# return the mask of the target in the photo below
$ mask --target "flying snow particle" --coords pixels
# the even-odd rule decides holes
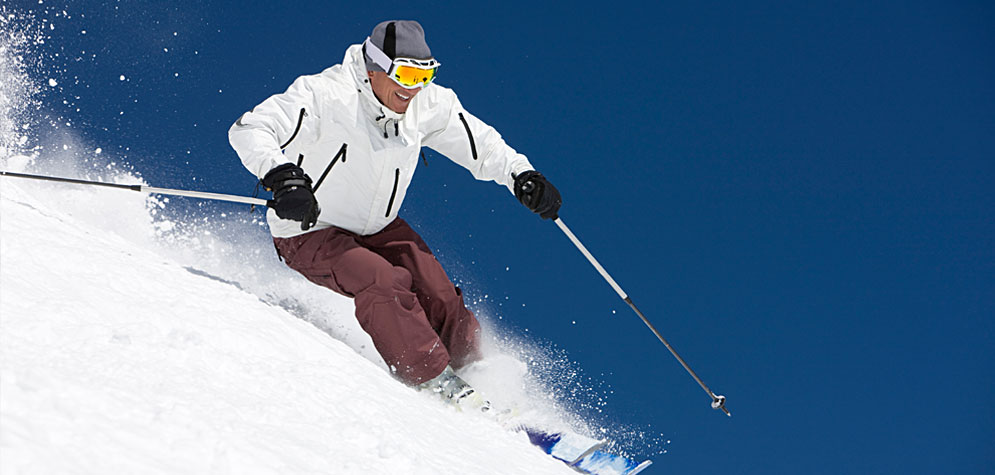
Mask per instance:
[[[58,82],[54,79],[51,78],[48,80],[48,84],[52,87],[56,87],[58,84]]]
[[[125,75],[120,75],[119,80],[121,81],[125,81],[126,79]]]
[[[95,149],[95,154],[101,154],[102,152],[102,148],[99,148],[99,147]]]

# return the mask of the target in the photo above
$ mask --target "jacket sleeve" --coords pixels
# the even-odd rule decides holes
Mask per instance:
[[[432,102],[430,110],[437,111],[437,115],[429,123],[429,130],[422,141],[424,145],[446,156],[452,161],[469,170],[476,179],[494,181],[507,187],[510,191],[514,192],[514,181],[513,176],[534,169],[526,157],[507,145],[499,133],[493,128],[466,111],[453,91],[438,85],[432,85],[433,91],[429,98]]]
[[[241,116],[229,130],[229,141],[247,169],[261,179],[271,169],[281,164],[293,162],[282,153],[282,149],[299,133],[306,114],[315,112],[317,105],[316,94],[314,88],[315,76],[301,76],[283,93],[274,95]]]

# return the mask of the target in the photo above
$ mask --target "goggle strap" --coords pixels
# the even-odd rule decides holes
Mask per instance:
[[[367,37],[364,43],[364,48],[367,54],[376,64],[382,68],[384,72],[390,72],[393,61],[381,50],[377,46],[373,44],[370,37]]]

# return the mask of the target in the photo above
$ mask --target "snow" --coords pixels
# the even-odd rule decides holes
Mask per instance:
[[[202,269],[180,262],[157,240],[152,211],[160,202],[135,192],[23,181],[7,177],[0,179],[0,453],[1,473],[384,473],[567,474],[575,472],[532,447],[524,435],[508,432],[487,417],[460,413],[395,381],[380,365],[314,325],[242,288],[254,284],[233,282],[212,273],[210,261]],[[350,300],[342,298],[328,313],[348,316],[352,311]],[[23,157],[6,165],[31,162]]]

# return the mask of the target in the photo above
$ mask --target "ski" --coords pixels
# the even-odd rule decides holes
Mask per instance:
[[[604,445],[605,441],[595,439],[571,432],[552,432],[525,426],[518,428],[527,434],[531,443],[556,459],[572,466],[598,450]]]
[[[580,472],[590,475],[635,475],[641,472],[653,463],[649,460],[639,462],[620,455],[612,454],[603,450],[606,441],[592,438],[571,432],[563,431],[549,431],[526,426],[522,426],[517,429],[526,433],[531,443],[553,457]]]
[[[634,475],[641,472],[651,465],[652,461],[646,460],[641,463],[623,456],[609,453],[599,449],[590,453],[571,466],[580,471],[592,475]]]
[[[603,439],[596,439],[565,429],[541,429],[532,424],[519,420],[520,411],[515,406],[500,411],[488,403],[486,414],[506,429],[514,432],[525,433],[531,444],[580,473],[591,475],[635,475],[651,465],[652,461],[637,462],[621,455],[616,455],[603,450],[607,442]]]

